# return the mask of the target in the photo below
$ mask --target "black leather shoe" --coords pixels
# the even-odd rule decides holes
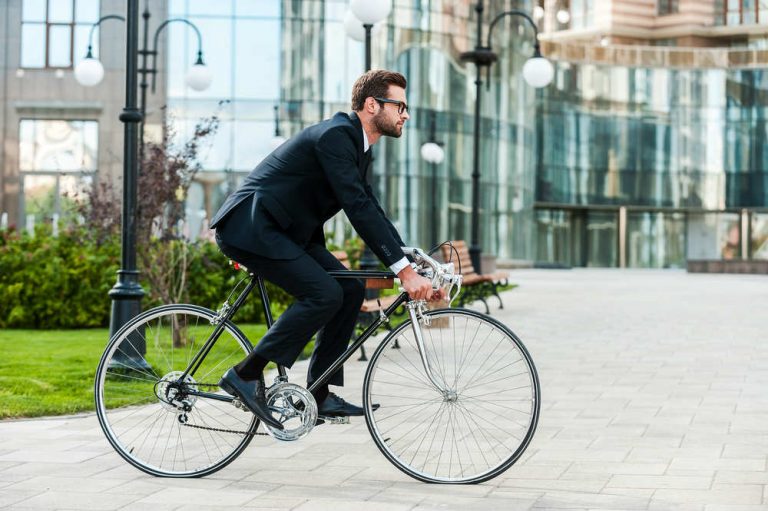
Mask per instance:
[[[322,416],[340,416],[344,417],[349,416],[363,416],[364,412],[363,408],[347,402],[345,400],[333,393],[329,393],[325,400],[318,406],[318,414]],[[374,405],[374,409],[379,406]]]
[[[258,379],[250,381],[244,380],[235,372],[234,368],[230,368],[222,377],[218,385],[226,392],[240,399],[251,412],[259,419],[267,425],[276,429],[283,430],[285,427],[272,416],[266,404],[265,391],[265,384],[263,376]]]

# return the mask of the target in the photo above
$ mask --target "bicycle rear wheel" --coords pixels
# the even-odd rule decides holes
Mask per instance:
[[[223,373],[247,354],[251,348],[249,341],[235,325],[228,323],[196,372],[189,375],[179,385],[178,380],[215,328],[213,311],[192,305],[178,304],[158,307],[145,312],[126,324],[110,341],[100,361],[95,378],[95,396],[97,415],[101,426],[110,443],[124,459],[144,472],[157,476],[174,477],[198,477],[218,471],[236,458],[249,443],[258,425],[256,418],[250,413],[237,408],[229,402],[187,394],[188,391],[203,391],[228,396],[215,385]]]
[[[430,324],[420,323],[429,365],[441,389],[437,389],[425,374],[410,320],[405,322],[385,338],[372,356],[364,381],[364,406],[368,428],[378,448],[398,468],[413,478],[427,482],[463,484],[483,482],[499,475],[517,461],[531,441],[537,424],[540,406],[539,382],[533,362],[522,342],[503,324],[485,315],[465,309],[443,309],[426,313]],[[391,349],[396,341],[401,349]],[[373,403],[381,406],[374,412]]]

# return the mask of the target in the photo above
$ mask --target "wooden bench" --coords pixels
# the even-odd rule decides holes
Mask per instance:
[[[460,269],[463,276],[462,288],[463,292],[459,298],[459,306],[462,307],[466,304],[475,301],[481,301],[485,307],[486,314],[491,313],[486,298],[492,295],[499,300],[499,309],[503,309],[503,303],[498,291],[499,285],[506,285],[508,278],[508,272],[498,271],[486,274],[479,274],[475,272],[466,242],[462,240],[450,241],[455,251],[447,243],[441,247],[444,260],[453,262],[457,271]]]

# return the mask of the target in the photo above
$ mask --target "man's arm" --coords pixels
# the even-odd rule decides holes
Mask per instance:
[[[358,154],[353,138],[355,132],[339,127],[327,131],[318,141],[315,150],[316,154],[333,192],[356,231],[379,258],[389,267],[404,257],[401,247],[403,244],[390,222],[386,217],[376,201],[371,198],[357,166]]]

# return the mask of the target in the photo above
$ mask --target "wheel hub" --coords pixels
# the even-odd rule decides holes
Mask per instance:
[[[181,410],[187,412],[191,410],[197,400],[196,396],[188,394],[188,390],[197,391],[197,382],[189,375],[185,376],[183,380],[179,383],[179,379],[183,375],[183,371],[172,371],[163,376],[159,382],[155,385],[155,393],[164,409],[175,412]]]

